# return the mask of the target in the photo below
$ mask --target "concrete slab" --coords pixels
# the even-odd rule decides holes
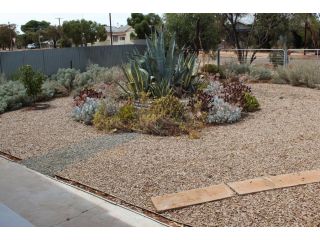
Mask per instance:
[[[118,206],[96,197],[90,194],[54,180],[16,163],[11,162],[1,157],[0,158],[0,202],[1,202],[35,226],[74,226],[103,226],[164,226],[144,216]]]
[[[273,183],[269,180],[261,177],[261,178],[250,179],[242,181],[227,183],[230,187],[240,195],[264,191],[273,189],[275,187]]]
[[[308,171],[304,171],[296,173],[286,174],[274,176],[267,177],[267,179],[271,181],[275,186],[275,188],[282,188],[294,186],[307,184],[311,183],[320,182],[320,170],[312,170]]]
[[[33,225],[28,221],[19,215],[3,204],[0,203],[0,227],[32,227]]]
[[[177,193],[163,195],[163,196],[152,197],[151,199],[157,211],[161,211],[178,208],[193,205],[202,203],[212,201],[228,198],[234,195],[234,193],[227,185],[223,184],[218,184],[220,185],[215,185],[203,188],[194,189]]]

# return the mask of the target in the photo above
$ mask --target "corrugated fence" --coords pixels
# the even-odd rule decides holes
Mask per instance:
[[[102,46],[82,47],[66,48],[56,49],[30,50],[7,52],[0,52],[0,73],[4,73],[8,77],[20,67],[27,64],[32,66],[35,69],[42,72],[47,75],[55,74],[59,68],[70,68],[70,67],[84,71],[88,63],[97,64],[104,67],[110,67],[128,62],[128,56],[135,49],[142,53],[146,49],[146,45],[116,45],[114,46]]]

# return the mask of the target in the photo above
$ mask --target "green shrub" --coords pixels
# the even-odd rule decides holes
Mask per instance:
[[[80,74],[80,71],[75,69],[68,68],[64,69],[65,68],[59,68],[56,74],[52,75],[51,79],[56,81],[63,86],[64,86],[70,93],[73,88],[73,83],[77,74]]]
[[[34,71],[30,65],[25,65],[20,68],[19,67],[18,74],[19,78],[18,78],[23,84],[26,89],[26,91],[27,95],[31,97],[33,102],[35,102],[38,94],[41,93],[41,87],[46,77],[41,73],[37,71]]]
[[[118,113],[116,115],[122,123],[127,124],[125,123],[129,123],[137,118],[137,114],[136,110],[133,104],[129,103],[130,104],[125,104],[124,106],[120,107]]]
[[[22,83],[18,81],[9,81],[5,83],[0,85],[0,113],[2,113],[9,110],[15,110],[20,108],[30,103],[31,99],[27,96],[26,90]]]
[[[230,61],[232,62],[229,62],[224,65],[224,69],[227,76],[234,75],[245,74],[250,73],[250,65],[245,63],[246,64],[240,64],[234,61]]]
[[[5,75],[6,74],[0,74],[0,84],[4,84],[8,81]]]
[[[155,115],[174,119],[178,121],[184,120],[185,118],[185,114],[186,110],[184,105],[180,102],[178,98],[171,95],[164,97],[158,99],[153,102],[150,108],[150,112]]]
[[[201,67],[201,72],[205,72],[211,74],[218,74],[218,72],[221,78],[225,78],[225,75],[223,70],[221,69],[223,68],[218,68],[218,66],[213,64],[205,64],[205,65]]]
[[[254,66],[250,68],[250,76],[255,80],[271,80],[272,78],[272,74],[271,70],[268,69],[264,67]]]
[[[273,81],[275,83],[288,83],[294,86],[304,86],[312,88],[320,88],[320,64],[316,62],[295,62],[286,67],[278,67],[274,76]]]
[[[244,110],[248,112],[252,112],[258,110],[260,105],[259,104],[255,96],[251,95],[250,93],[246,92],[244,95]]]
[[[69,92],[68,91],[65,87],[58,82],[53,80],[46,80],[42,85],[41,89],[42,89],[41,93],[38,98],[39,98],[43,100],[48,100],[54,98],[54,97],[67,96]]]

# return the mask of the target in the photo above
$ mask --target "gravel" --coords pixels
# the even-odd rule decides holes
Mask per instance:
[[[320,162],[318,158],[320,154],[320,99],[318,90],[281,85],[267,84],[252,84],[253,90],[261,105],[262,110],[251,114],[241,121],[235,124],[208,127],[202,131],[201,139],[192,140],[185,136],[179,137],[156,137],[145,135],[139,135],[135,140],[111,149],[101,151],[87,160],[71,165],[59,174],[63,176],[117,196],[131,203],[151,210],[155,210],[149,197],[216,184],[223,182],[235,181],[268,175],[274,175],[320,168]],[[188,207],[163,213],[164,215],[185,223],[197,226],[318,226],[320,221],[319,184],[310,185],[259,193],[245,196],[238,196],[230,199]]]
[[[86,139],[102,136],[102,133],[89,126],[73,121],[71,117],[72,105],[72,97],[54,99],[49,102],[50,106],[48,109],[35,111],[28,111],[27,108],[5,113],[0,116],[0,150],[4,152],[9,153],[17,157],[24,159],[39,155],[43,155],[53,149],[57,149],[68,146]]]
[[[123,133],[125,134],[109,135],[101,136],[96,138],[86,139],[85,140],[69,146],[54,150],[48,152],[47,154],[35,157],[29,158],[21,162],[24,165],[32,169],[47,175],[54,176],[58,172],[64,169],[67,165],[81,161],[85,160],[99,151],[111,148],[115,146],[131,140],[135,138],[137,134],[131,133]]]

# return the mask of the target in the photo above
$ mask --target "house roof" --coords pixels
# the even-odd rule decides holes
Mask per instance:
[[[112,32],[115,33],[122,33],[126,32],[131,28],[132,28],[131,26],[127,25],[123,26],[118,27],[112,26]],[[110,31],[110,26],[106,26],[107,33],[108,32]]]

